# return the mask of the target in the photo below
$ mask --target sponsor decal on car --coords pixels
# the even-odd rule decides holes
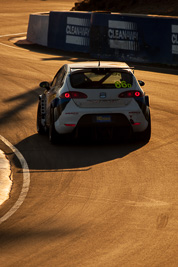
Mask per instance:
[[[132,85],[131,84],[126,82],[127,81],[120,81],[122,82],[116,81],[115,83],[115,87],[118,88],[130,88]]]

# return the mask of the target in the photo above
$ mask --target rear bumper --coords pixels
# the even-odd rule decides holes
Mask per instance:
[[[120,108],[101,109],[95,108],[91,109],[83,108],[79,108],[70,103],[68,105],[55,122],[55,127],[56,131],[60,134],[70,133],[74,131],[74,129],[79,128],[93,128],[91,127],[98,128],[131,128],[133,132],[141,132],[145,130],[148,126],[148,122],[146,117],[139,105],[133,100],[132,105]],[[149,114],[149,109],[147,106],[147,111]],[[101,116],[101,121],[97,118]]]
[[[142,118],[142,122],[137,124],[137,123],[133,124],[133,122],[137,122],[138,121],[138,117],[136,121],[134,117],[134,119],[129,117],[129,118],[123,114],[88,114],[80,117],[80,119],[76,121],[74,116],[71,115],[67,120],[63,120],[63,123],[59,120],[56,121],[55,124],[56,131],[60,134],[64,134],[71,133],[76,130],[79,131],[89,131],[94,129],[96,131],[100,130],[109,129],[115,130],[115,132],[126,134],[129,133],[140,132],[144,131],[147,127],[148,123],[144,116]],[[107,116],[105,121],[98,121],[98,117],[104,118],[101,116]],[[109,118],[111,119],[109,121],[108,118]]]
[[[131,126],[129,121],[125,115],[121,114],[86,114],[88,115],[83,115],[80,119],[77,124],[77,127],[81,128],[82,127],[98,127],[98,128],[102,127],[106,128],[107,127],[129,127]]]

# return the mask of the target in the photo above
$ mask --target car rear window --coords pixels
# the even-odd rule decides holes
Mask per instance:
[[[79,70],[75,71],[70,75],[70,79],[71,85],[74,88],[91,89],[102,88],[100,89],[106,88],[110,89],[117,88],[127,88],[132,86],[132,83],[133,79],[132,74],[126,71],[105,69],[96,69],[92,70]]]

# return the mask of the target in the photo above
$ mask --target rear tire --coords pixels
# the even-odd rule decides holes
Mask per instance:
[[[141,141],[146,142],[144,143],[148,143],[151,137],[151,116],[149,113],[148,124],[148,125],[145,131],[141,132],[139,136]]]
[[[55,129],[54,120],[54,110],[55,109],[51,108],[50,113],[50,119],[49,134],[49,140],[52,144],[56,144],[58,139],[58,134]]]
[[[42,117],[41,112],[41,105],[40,100],[38,104],[37,115],[37,132],[42,135],[42,134],[46,134],[44,133],[46,132],[44,127],[41,122]]]

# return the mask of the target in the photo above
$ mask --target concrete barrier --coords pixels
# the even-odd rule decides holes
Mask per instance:
[[[53,48],[61,49],[67,51],[72,51],[89,53],[90,47],[90,41],[91,13],[79,12],[50,12],[49,22],[48,43],[48,47]]]
[[[27,34],[27,40],[33,43],[45,46],[48,46],[48,35],[49,17],[49,13],[36,13],[30,15],[29,20]]]
[[[127,61],[140,62],[153,63],[174,64],[178,64],[178,19],[164,17],[150,16],[140,16],[130,15],[93,13],[91,19],[92,22],[90,38],[91,56],[97,58]]]
[[[153,63],[157,63],[174,65],[178,65],[178,18],[155,16],[148,16],[120,14],[115,13],[109,14],[105,13],[75,12],[65,12],[53,11],[48,14],[34,14],[30,15],[27,37],[28,41],[53,48],[69,51],[89,53],[92,58],[136,62]]]

